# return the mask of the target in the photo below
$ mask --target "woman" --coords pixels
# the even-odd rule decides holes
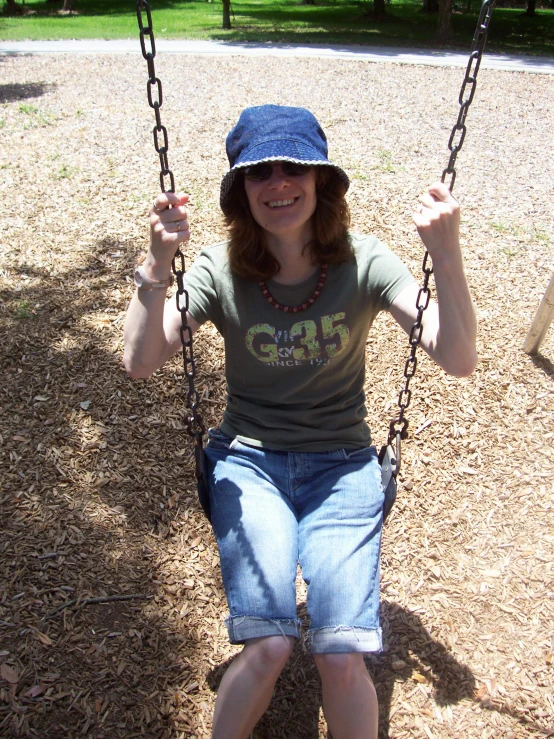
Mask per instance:
[[[230,169],[222,180],[220,201],[229,231],[229,241],[204,250],[184,278],[190,299],[188,321],[193,329],[210,319],[225,338],[228,399],[221,427],[211,431],[206,455],[212,517],[230,613],[227,623],[231,642],[245,647],[228,669],[219,688],[213,722],[213,737],[247,737],[269,704],[276,681],[300,633],[295,600],[295,578],[298,561],[308,587],[309,645],[322,680],[324,714],[334,739],[377,737],[377,698],[362,655],[382,648],[379,624],[379,559],[383,502],[380,469],[365,418],[363,390],[366,336],[377,311],[387,309],[407,333],[415,321],[418,287],[405,265],[375,238],[348,234],[349,214],[344,196],[350,182],[344,171],[328,160],[326,137],[312,114],[304,109],[268,105],[245,110],[226,140]],[[439,182],[424,195],[414,221],[434,264],[437,298],[425,311],[421,346],[449,374],[465,376],[474,370],[476,323],[459,247],[459,208],[446,187]],[[148,377],[180,348],[180,316],[172,299],[164,302],[175,247],[189,238],[185,195],[167,193],[158,196],[151,211],[151,246],[139,273],[125,328],[125,366],[130,377]]]

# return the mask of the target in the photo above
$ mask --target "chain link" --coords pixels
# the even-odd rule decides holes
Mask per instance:
[[[448,184],[449,191],[453,190],[456,175],[455,164],[457,156],[462,147],[466,133],[466,127],[465,123],[469,108],[473,100],[476,90],[477,76],[486,42],[490,20],[492,15],[495,0],[484,0],[481,9],[474,36],[464,77],[459,96],[459,111],[458,118],[452,130],[448,145],[450,155],[448,163],[442,174],[441,182],[445,182],[449,175],[451,180]]]
[[[187,321],[187,312],[189,308],[189,295],[184,287],[185,259],[179,246],[172,260],[172,270],[177,283],[176,304],[181,317],[180,333],[184,372],[184,376],[188,384],[186,399],[186,406],[189,412],[186,419],[187,432],[193,440],[194,445],[197,480],[202,476],[202,464],[203,436],[205,432],[205,426],[200,411],[200,397],[195,385],[197,375],[194,355],[192,330]],[[137,0],[136,7],[142,54],[148,65],[147,97],[149,105],[154,110],[156,123],[153,129],[154,148],[160,159],[160,186],[162,192],[175,192],[174,174],[169,167],[167,152],[169,147],[167,129],[162,125],[160,111],[163,101],[162,84],[155,71],[154,59],[156,52],[151,13],[147,0]],[[144,21],[144,13],[146,17],[146,25]]]
[[[457,156],[463,145],[467,130],[465,123],[470,105],[475,95],[477,76],[486,41],[495,0],[484,0],[481,9],[459,97],[460,107],[457,120],[452,129],[448,144],[450,154],[447,166],[443,171],[441,180],[444,184],[448,176],[450,180],[447,184],[449,191],[452,192],[456,177],[455,165]],[[429,253],[425,251],[422,268],[423,276],[423,285],[419,291],[416,303],[417,313],[416,320],[412,327],[409,338],[410,354],[404,368],[405,383],[398,396],[398,404],[399,412],[396,418],[392,420],[389,426],[388,444],[395,442],[397,463],[396,472],[400,470],[401,455],[400,442],[407,437],[408,422],[405,413],[410,404],[411,398],[410,382],[415,374],[417,363],[416,352],[421,340],[423,329],[423,314],[429,304],[431,295],[429,284],[433,269],[429,264]]]

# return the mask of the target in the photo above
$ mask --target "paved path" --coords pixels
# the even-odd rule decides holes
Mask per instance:
[[[438,50],[381,47],[335,45],[324,46],[318,45],[303,46],[295,44],[253,43],[240,43],[217,41],[173,40],[156,39],[156,48],[158,52],[209,55],[229,54],[233,55],[321,57],[436,66],[467,67],[468,55],[463,53]],[[76,40],[12,42],[0,41],[0,55],[36,53],[141,53],[137,34],[137,40]],[[535,57],[484,53],[481,64],[481,68],[535,73],[554,74],[554,57]]]

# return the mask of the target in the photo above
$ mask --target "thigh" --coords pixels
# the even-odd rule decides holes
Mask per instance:
[[[350,453],[343,450],[340,459],[314,476],[310,483],[317,491],[310,494],[310,504],[303,513],[299,525],[299,555],[303,575],[308,585],[308,609],[310,616],[310,630],[344,628],[374,631],[376,638],[369,640],[380,644],[379,615],[379,565],[384,495],[381,483],[381,473],[375,448],[371,447]]]
[[[276,485],[270,472],[275,460],[268,459],[266,451],[235,443],[217,431],[211,431],[206,453],[213,527],[220,553],[223,580],[231,617],[244,616],[271,620],[296,619],[295,577],[298,558],[298,526],[296,516],[289,502]]]

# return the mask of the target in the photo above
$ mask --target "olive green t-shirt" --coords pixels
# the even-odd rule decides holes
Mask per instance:
[[[366,411],[364,400],[365,345],[368,332],[377,313],[388,308],[400,291],[414,280],[405,265],[376,238],[350,234],[355,257],[348,263],[329,266],[326,281],[318,298],[307,310],[295,313],[280,311],[268,302],[257,282],[239,277],[230,270],[225,241],[203,250],[185,276],[185,286],[189,293],[189,312],[200,324],[210,319],[224,338],[227,387],[227,404],[220,429],[226,434],[251,444],[277,450],[315,452],[359,448],[371,444],[370,431],[365,421]],[[269,279],[267,285],[274,298],[284,305],[299,306],[312,295],[319,279],[319,271],[308,280],[294,286],[283,286]]]

